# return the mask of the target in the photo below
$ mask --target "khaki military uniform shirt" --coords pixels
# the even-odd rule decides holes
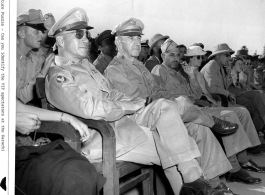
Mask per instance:
[[[100,74],[95,67],[95,66],[85,59],[79,63],[66,58],[55,56],[55,60],[50,68],[46,78],[45,89],[48,101],[57,108],[68,113],[70,113],[83,118],[99,120],[102,119],[111,122],[112,127],[114,128],[117,142],[117,156],[124,154],[147,140],[147,136],[140,126],[135,123],[132,115],[127,115],[127,112],[134,113],[137,111],[131,98],[128,97],[114,89],[111,88],[107,79]],[[93,137],[97,137],[89,144],[91,144],[100,151],[99,145],[101,149],[101,144],[98,145],[100,137],[96,132]],[[102,153],[98,152],[94,155],[93,159],[98,158]]]
[[[109,56],[105,55],[101,52],[101,53],[93,63],[98,71],[102,74],[103,74],[105,70],[111,61],[113,59]]]
[[[168,67],[163,64],[159,65],[158,65],[153,68],[152,73],[153,74],[157,76],[161,77],[162,81],[163,81],[164,85],[163,87],[172,93],[173,92],[174,94],[183,95],[192,96],[199,99],[202,95],[202,91],[197,81],[193,79],[190,79],[190,83],[188,83],[184,77],[178,72],[175,70]]]
[[[141,62],[136,59],[132,62],[124,57],[119,52],[111,62],[105,71],[104,75],[107,77],[110,82],[114,87],[116,89],[131,97],[141,97],[145,99],[148,97],[152,98],[152,100],[156,100],[160,98],[164,98],[174,100],[179,94],[172,94],[167,90],[160,87],[154,79],[152,75],[146,67]]]
[[[30,52],[28,56],[25,56],[21,50],[17,47],[17,56],[16,77],[16,94],[17,98],[21,100],[23,103],[27,103],[33,99],[34,97],[34,89],[36,81],[36,78],[40,71],[41,71],[41,67],[42,61],[34,52]]]

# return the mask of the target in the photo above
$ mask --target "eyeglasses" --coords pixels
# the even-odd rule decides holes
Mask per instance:
[[[203,56],[193,56],[197,58],[197,60],[203,59]]]
[[[75,33],[75,37],[78,39],[82,39],[84,37],[85,33],[87,38],[90,42],[92,38],[91,39],[91,35],[89,31],[87,30],[81,29],[77,29],[79,30],[75,30],[67,32],[67,31],[62,34],[68,34]]]

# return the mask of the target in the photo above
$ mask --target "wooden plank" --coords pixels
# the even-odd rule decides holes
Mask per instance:
[[[148,171],[147,173],[143,173],[126,182],[120,185],[120,194],[121,194],[129,190],[130,189],[131,189],[141,182],[142,181],[150,177],[150,175]]]

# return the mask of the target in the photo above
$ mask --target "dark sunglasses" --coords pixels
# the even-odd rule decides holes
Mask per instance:
[[[193,56],[197,58],[197,60],[202,59],[203,59],[203,56]]]
[[[85,34],[87,38],[90,42],[92,38],[91,39],[91,35],[89,31],[87,30],[77,29],[79,30],[72,31],[68,33],[63,33],[66,34],[75,33],[75,37],[78,39],[82,39],[84,36]]]
[[[251,65],[251,63],[250,62],[246,62],[245,65]]]

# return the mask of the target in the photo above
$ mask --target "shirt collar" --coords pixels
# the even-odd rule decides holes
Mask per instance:
[[[54,61],[56,65],[60,66],[61,67],[70,71],[71,71],[71,65],[75,64],[79,64],[81,63],[67,58],[56,55],[55,57],[55,61]]]
[[[17,60],[19,60],[21,62],[28,60],[31,60],[32,62],[32,52],[29,53],[28,57],[24,55],[24,54],[20,49],[17,44]]]
[[[176,70],[169,67],[162,63],[161,66],[165,68],[167,70],[174,73],[178,73],[177,72]]]
[[[160,60],[157,56],[153,55],[153,57],[157,60],[159,64],[161,64]]]
[[[72,72],[72,69],[82,71],[86,73],[88,68],[92,73],[97,72],[97,70],[94,65],[89,62],[88,59],[84,59],[81,61],[77,61],[63,57],[56,55],[54,60],[55,64],[63,68],[64,69],[69,70],[67,71]]]
[[[217,62],[214,60],[209,61],[214,64],[215,64],[215,65],[220,71],[221,68]]]
[[[122,64],[130,66],[129,65],[137,64],[141,64],[140,61],[135,58],[134,59],[132,63],[127,57],[122,54],[118,52],[117,57],[120,62],[122,62]]]
[[[111,56],[106,55],[101,52],[100,55],[103,59],[104,57],[104,61],[105,59],[109,64],[111,62],[113,58],[109,57]]]

